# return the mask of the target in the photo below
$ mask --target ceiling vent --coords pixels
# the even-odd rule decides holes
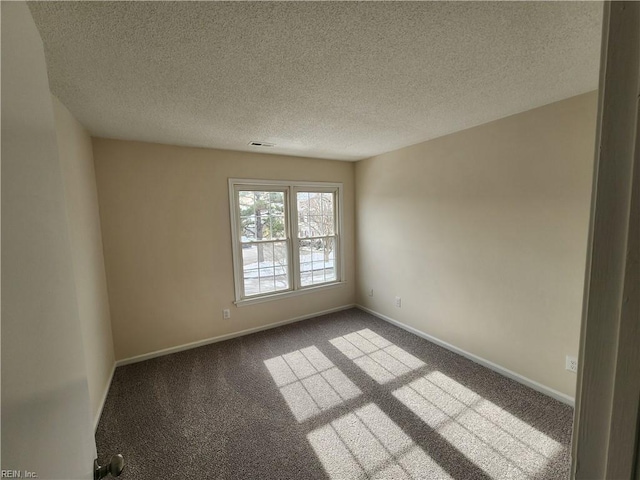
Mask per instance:
[[[274,147],[275,145],[274,143],[262,142],[252,141],[248,143],[250,146],[263,147]]]

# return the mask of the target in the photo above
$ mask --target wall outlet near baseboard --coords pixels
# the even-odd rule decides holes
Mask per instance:
[[[223,309],[223,319],[230,319],[231,317],[230,309]]]
[[[373,297],[374,295],[374,291],[372,288],[368,290],[368,296]]]
[[[565,367],[567,371],[577,372],[578,368],[578,361],[576,357],[571,356],[567,355],[566,358],[566,363]]]
[[[401,297],[397,296],[395,298],[395,306],[399,308],[401,308]]]

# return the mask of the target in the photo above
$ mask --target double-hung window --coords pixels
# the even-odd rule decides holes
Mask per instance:
[[[341,215],[342,196],[342,184],[229,179],[236,304],[241,305],[279,298],[342,283]]]

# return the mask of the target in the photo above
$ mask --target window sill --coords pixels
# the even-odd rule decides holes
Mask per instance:
[[[301,289],[266,295],[264,296],[249,298],[241,300],[236,300],[234,303],[237,307],[241,307],[251,305],[267,302],[284,299],[297,296],[321,291],[343,286],[348,282],[344,281],[340,281]]]

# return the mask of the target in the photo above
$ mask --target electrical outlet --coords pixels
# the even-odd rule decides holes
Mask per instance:
[[[373,297],[374,295],[374,291],[373,289],[369,289],[368,294],[368,296]]]
[[[397,296],[395,298],[395,306],[399,308],[401,308],[401,297]]]
[[[230,309],[223,309],[223,319],[230,319],[231,317]]]
[[[577,372],[578,368],[578,362],[576,357],[571,356],[567,355],[566,358],[566,367],[565,365],[566,370],[574,372]]]

